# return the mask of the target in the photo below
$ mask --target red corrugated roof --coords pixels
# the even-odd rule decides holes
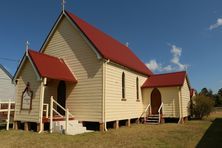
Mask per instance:
[[[100,54],[106,59],[110,59],[112,61],[129,68],[138,72],[149,76],[153,74],[141,60],[127,47],[118,41],[86,22],[73,14],[69,12],[66,12],[68,15],[72,20],[79,28],[85,35],[89,40],[95,47]]]
[[[167,87],[178,86],[182,86],[184,83],[184,81],[186,77],[186,72],[184,71],[180,72],[170,73],[163,74],[160,74],[154,75],[148,78],[143,85],[142,88],[146,88],[163,87]]]
[[[28,50],[29,55],[33,63],[38,71],[40,75],[40,76],[44,77],[58,80],[62,80],[71,82],[75,82],[76,84],[77,80],[76,79],[71,72],[63,60],[58,58],[41,53],[32,50]]]

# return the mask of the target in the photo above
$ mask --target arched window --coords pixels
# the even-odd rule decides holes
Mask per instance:
[[[123,71],[122,76],[122,99],[125,99],[125,73]]]
[[[137,100],[139,100],[139,78],[137,76],[136,81],[136,90]]]

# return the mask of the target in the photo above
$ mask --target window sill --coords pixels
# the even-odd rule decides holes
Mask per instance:
[[[136,100],[136,102],[140,102],[140,100]]]
[[[121,101],[126,101],[126,99],[124,98],[122,98]]]

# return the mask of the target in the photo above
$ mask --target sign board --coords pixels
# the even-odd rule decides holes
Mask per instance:
[[[31,91],[29,82],[28,82],[25,89],[22,94],[21,103],[21,110],[31,110],[32,108],[32,100],[33,92]]]

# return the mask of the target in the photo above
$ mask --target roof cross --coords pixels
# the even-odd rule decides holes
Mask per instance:
[[[25,46],[26,46],[26,50],[30,49],[29,48],[29,44],[30,45],[29,41],[26,41]]]
[[[25,45],[26,47],[26,54],[28,54],[29,45],[30,45],[29,41],[26,41]]]
[[[62,10],[64,14],[65,11],[65,5],[66,1],[64,0],[62,0],[62,4],[61,2],[62,6]]]

